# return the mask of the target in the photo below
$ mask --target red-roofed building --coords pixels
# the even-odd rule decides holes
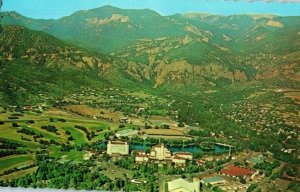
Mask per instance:
[[[230,165],[231,166],[228,166],[220,171],[221,174],[233,177],[251,177],[256,174],[257,174],[257,171],[246,168]]]

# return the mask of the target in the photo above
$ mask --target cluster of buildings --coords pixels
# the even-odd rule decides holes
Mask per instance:
[[[197,178],[193,178],[192,180],[188,180],[180,178],[167,182],[167,186],[168,186],[166,191],[171,192],[198,192],[203,191],[204,186],[208,186],[209,185],[213,187],[216,186],[225,191],[234,192],[238,191],[239,192],[246,192],[250,184],[244,184],[240,183],[239,179],[236,179],[241,177],[247,180],[253,179],[254,180],[258,180],[257,176],[258,172],[254,170],[238,166],[228,165],[220,171],[220,174],[205,175]]]
[[[144,151],[133,151],[134,154],[135,152],[135,159],[137,163],[145,163],[150,161],[155,162],[173,163],[178,166],[183,166],[185,165],[187,160],[191,160],[194,158],[193,157],[192,153],[186,152],[177,152],[172,154],[168,148],[163,144],[160,144],[153,146],[148,154]]]
[[[192,153],[186,152],[177,152],[172,154],[165,144],[159,144],[152,147],[149,153],[144,152],[146,151],[140,150],[133,150],[132,152],[135,156],[135,160],[137,163],[158,162],[169,163],[173,163],[177,166],[185,166],[187,160],[191,160],[194,158],[193,157]],[[107,150],[107,154],[111,156],[122,155],[129,155],[129,145],[127,142],[121,141],[108,141]]]
[[[198,177],[191,180],[187,180],[182,178],[177,179],[167,182],[167,189],[164,191],[173,192],[195,192],[202,191],[203,186],[217,186],[221,189],[225,191],[233,191],[246,192],[250,184],[248,183],[243,183],[239,180],[243,178],[247,181],[257,181],[261,179],[257,170],[255,170],[239,166],[227,165],[218,173],[211,175],[198,176]],[[188,160],[193,160],[193,156],[192,153],[186,152],[176,152],[172,153],[165,144],[158,144],[153,146],[148,153],[142,150],[135,150],[131,151],[131,154],[135,154],[135,161],[138,163],[145,163],[149,162],[160,163],[166,163],[174,164],[178,167],[184,167]],[[126,156],[130,154],[130,149],[129,144],[124,141],[109,141],[107,147],[107,154],[113,157],[116,156]],[[250,160],[254,163],[259,163],[265,159],[260,156]],[[207,161],[212,160],[203,158],[202,160],[196,160],[197,165],[203,165]]]

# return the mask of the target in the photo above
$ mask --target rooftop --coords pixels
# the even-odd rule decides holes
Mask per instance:
[[[224,174],[231,176],[242,176],[253,175],[256,171],[246,168],[234,166],[232,165],[229,166],[221,170],[221,173]]]
[[[210,177],[204,178],[201,180],[205,183],[207,183],[220,182],[225,181],[225,179],[219,176],[213,176],[215,177]]]
[[[174,155],[194,155],[192,153],[188,152],[175,152]]]
[[[173,159],[181,160],[185,160],[186,159],[178,156],[174,156]]]
[[[112,144],[116,144],[123,145],[127,145],[127,142],[121,141],[108,141]]]
[[[190,182],[184,179],[180,178],[169,182],[168,183],[168,190],[171,191],[182,189],[185,189],[185,191],[195,192],[199,192],[200,186],[200,182]]]
[[[137,154],[136,157],[148,157],[148,155]]]

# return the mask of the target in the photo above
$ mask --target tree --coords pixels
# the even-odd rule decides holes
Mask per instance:
[[[240,181],[242,184],[246,184],[246,180],[242,177],[239,177]]]
[[[288,186],[288,190],[294,191],[297,192],[295,191],[300,191],[300,183],[296,181],[292,181]]]
[[[257,187],[257,184],[251,184],[248,188],[246,192],[250,192],[254,191]]]
[[[178,127],[185,127],[185,124],[183,122],[179,122]]]
[[[167,124],[163,124],[162,127],[164,129],[170,129],[170,126]]]

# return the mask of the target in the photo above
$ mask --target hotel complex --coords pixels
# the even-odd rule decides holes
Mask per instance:
[[[166,160],[171,160],[172,156],[170,151],[168,150],[164,144],[159,144],[154,146],[153,146],[150,152],[149,158],[155,160],[161,160],[159,161]]]
[[[160,163],[158,162],[167,163],[173,163],[177,166],[183,166],[186,164],[186,160],[190,160],[194,159],[192,153],[186,152],[179,152],[172,154],[165,144],[160,144],[153,146],[150,151],[150,153],[146,153],[145,151],[139,150],[133,150],[132,152],[135,156],[135,161],[138,163],[145,163],[150,161]],[[129,155],[129,145],[127,142],[119,141],[109,141],[107,147],[107,154],[111,156],[116,155]]]

